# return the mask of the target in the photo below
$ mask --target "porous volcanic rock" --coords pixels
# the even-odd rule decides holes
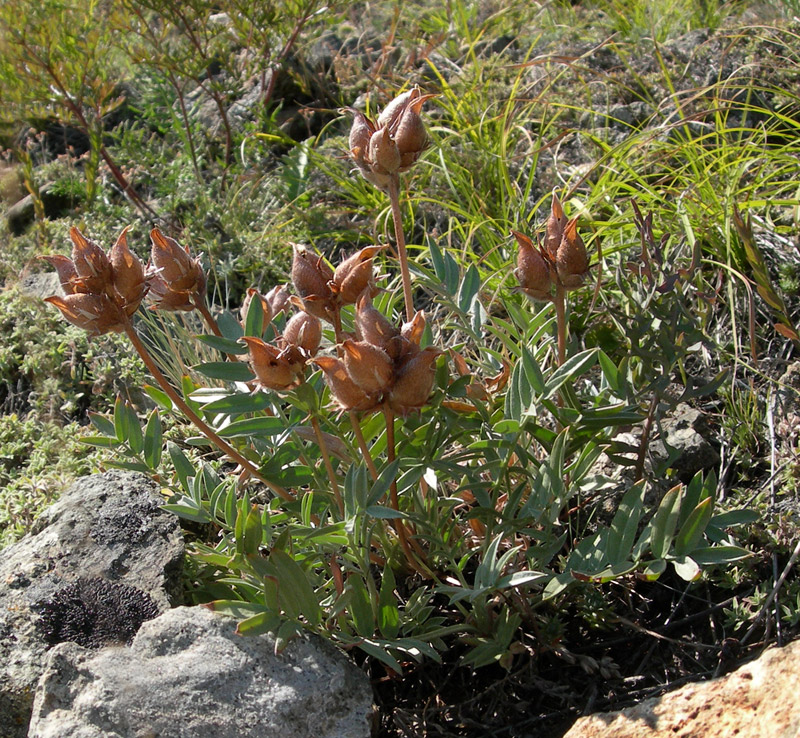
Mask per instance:
[[[71,643],[59,644],[49,654],[46,668],[37,689],[29,738],[140,738],[148,735],[163,738],[262,738],[269,735],[284,738],[369,738],[372,695],[368,678],[325,640],[317,638],[296,638],[280,653],[275,654],[275,641],[266,635],[242,636],[235,633],[236,621],[201,607],[177,607],[142,625],[129,647],[108,647],[95,652]]]
[[[745,665],[729,675],[712,681],[690,684],[663,696],[646,700],[632,708],[580,718],[563,738],[733,738],[796,738],[800,733],[800,703],[797,699],[797,689],[800,682],[800,640],[785,647],[768,649],[760,658]]]
[[[80,479],[40,517],[30,535],[0,551],[0,738],[21,738],[26,735],[36,685],[44,669],[47,652],[64,637],[76,637],[98,647],[107,642],[125,642],[144,617],[180,602],[184,544],[177,518],[161,509],[157,486],[143,475],[115,471]],[[118,609],[130,604],[133,612],[117,609],[115,618],[109,610],[111,604]]]

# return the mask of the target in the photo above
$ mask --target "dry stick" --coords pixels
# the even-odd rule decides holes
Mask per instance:
[[[340,515],[344,516],[344,507],[342,498],[331,461],[329,452],[317,418],[311,415],[310,419],[317,441],[319,447],[321,451],[324,463],[331,487]]]
[[[399,199],[399,174],[393,174],[390,178],[388,189],[388,193],[390,201],[400,268],[406,313],[406,319],[409,323],[414,318],[414,311],[407,252],[402,225],[402,217]]]
[[[206,438],[224,453],[239,464],[254,477],[258,479],[279,496],[286,501],[294,501],[294,496],[281,486],[271,481],[262,475],[257,468],[224,440],[206,423],[197,415],[173,387],[155,363],[139,337],[130,320],[123,315],[123,326],[135,349],[144,362],[147,368],[169,397],[181,410]]]

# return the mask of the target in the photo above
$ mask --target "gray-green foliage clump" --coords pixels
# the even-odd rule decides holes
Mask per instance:
[[[516,289],[504,284],[492,297],[484,287],[493,276],[475,263],[465,265],[430,240],[426,255],[412,260],[405,246],[401,198],[408,186],[400,177],[428,145],[418,88],[391,100],[375,123],[356,112],[348,152],[366,179],[389,198],[397,257],[386,256],[384,246],[368,247],[332,262],[308,248],[295,246],[290,284],[263,295],[253,289],[236,315],[207,305],[205,276],[198,258],[158,229],[151,230],[151,266],[146,272],[122,233],[108,252],[73,227],[71,257],[47,257],[58,273],[65,296],[48,298],[67,320],[94,335],[124,332],[158,384],[147,392],[157,405],[143,425],[132,406],[118,398],[112,418],[92,418],[99,434],[87,441],[122,452],[118,465],[158,475],[172,490],[165,509],[217,530],[218,540],[195,544],[196,598],[242,617],[240,633],[273,631],[282,642],[306,629],[327,636],[343,647],[357,647],[398,673],[404,660],[438,659],[457,642],[464,648],[460,663],[476,668],[498,663],[508,668],[539,628],[568,608],[579,585],[659,579],[669,568],[688,583],[701,577],[703,569],[748,557],[728,531],[744,520],[721,517],[715,509],[716,476],[698,473],[688,485],[677,483],[655,504],[646,504],[650,427],[664,382],[682,383],[686,399],[713,392],[713,384],[699,391],[684,369],[693,347],[674,339],[658,361],[661,318],[691,339],[697,302],[694,268],[664,265],[666,234],[657,247],[651,219],[633,207],[642,245],[632,268],[617,279],[640,282],[647,295],[627,301],[641,325],[621,359],[582,345],[566,320],[571,296],[591,284],[590,250],[555,195],[541,246],[517,231]],[[220,355],[195,365],[191,375],[167,377],[143,339],[134,316],[145,294],[155,312],[197,312],[207,331],[195,339]],[[621,495],[610,523],[598,525],[583,510],[595,507],[605,480],[592,469],[603,451],[616,451],[615,428],[642,425],[633,485]],[[162,414],[183,416],[199,435],[192,444],[220,452],[237,466],[236,473],[191,461],[177,443],[163,443]],[[160,322],[154,344],[172,345],[180,356],[193,354],[192,339]],[[381,255],[390,280],[381,288],[376,263]],[[408,132],[415,148],[406,165],[402,158]],[[427,298],[424,312],[414,305],[422,293]]]

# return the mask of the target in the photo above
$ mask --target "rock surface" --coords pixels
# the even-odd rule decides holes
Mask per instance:
[[[297,639],[276,656],[274,640],[266,636],[241,637],[235,633],[235,621],[202,607],[178,607],[143,625],[129,647],[111,647],[92,652],[73,643],[60,644],[50,652],[46,668],[37,690],[29,738],[142,738],[149,735],[164,738],[259,738],[278,735],[282,738],[369,738],[372,695],[367,677],[329,644],[321,640]]]
[[[780,649],[769,649],[758,659],[722,678],[707,682],[691,684],[661,697],[649,699],[636,706],[614,713],[600,713],[579,719],[563,738],[732,738],[796,738],[800,733],[800,703],[797,699],[797,690],[800,683],[800,640]]]
[[[65,588],[78,581],[108,580],[145,593],[154,601],[160,611],[179,601],[184,545],[177,518],[159,509],[161,501],[155,485],[142,475],[116,471],[81,479],[44,513],[28,536],[0,552],[0,738],[22,738],[26,733],[36,685],[43,671],[47,652],[52,646],[40,624],[42,607],[58,598]]]

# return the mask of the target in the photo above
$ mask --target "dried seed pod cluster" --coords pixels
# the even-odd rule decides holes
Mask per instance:
[[[420,408],[428,402],[433,388],[436,358],[443,352],[433,347],[420,348],[420,340],[425,327],[425,318],[422,312],[416,313],[413,320],[397,329],[373,306],[368,292],[363,292],[357,303],[355,316],[356,336],[342,341],[340,356],[320,356],[312,361],[323,370],[326,382],[337,405],[343,410],[362,411],[373,411],[386,406],[398,414],[405,415]]]
[[[84,236],[75,226],[69,232],[73,244],[72,257],[60,256],[41,257],[56,269],[65,295],[48,297],[46,301],[56,306],[68,321],[85,330],[91,335],[97,335],[124,330],[125,322],[138,308],[148,289],[148,285],[142,263],[130,250],[127,243],[127,228],[122,232],[107,254],[95,243]]]
[[[176,240],[166,236],[155,227],[150,234],[152,244],[151,261],[147,276],[150,287],[150,295],[153,302],[151,309],[161,309],[171,311],[190,311],[205,301],[206,285],[206,277],[199,259],[191,257],[187,248],[182,247]]]
[[[351,110],[354,118],[349,137],[350,156],[366,179],[382,189],[386,189],[392,176],[409,169],[417,160],[428,144],[428,138],[420,113],[423,103],[435,96],[422,94],[418,86],[394,98],[384,109],[374,123],[358,110]]]
[[[577,217],[567,220],[560,202],[554,193],[551,205],[551,212],[545,227],[544,246],[535,245],[530,238],[519,232],[511,231],[519,246],[517,266],[514,272],[520,284],[520,289],[531,298],[538,300],[548,300],[552,298],[552,287],[558,285],[567,291],[576,289],[583,285],[589,273],[589,260],[585,245],[577,229]]]
[[[366,291],[373,296],[377,291],[374,278],[373,256],[384,247],[378,246],[371,246],[362,249],[346,259],[334,270],[319,256],[302,246],[294,245],[294,254],[292,266],[292,280],[303,310],[330,323],[336,323],[338,314],[343,305],[354,304],[361,294]]]

